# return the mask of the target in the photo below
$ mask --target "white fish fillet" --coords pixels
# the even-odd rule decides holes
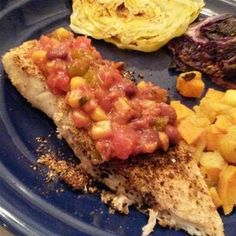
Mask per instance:
[[[70,116],[70,111],[64,102],[64,98],[53,95],[47,88],[44,77],[30,59],[26,57],[26,53],[35,45],[35,41],[29,41],[5,54],[2,59],[5,70],[12,83],[23,96],[35,107],[47,114],[56,124],[60,133],[65,139],[73,150],[75,154],[80,160],[82,165],[86,172],[109,187],[113,191],[115,196],[123,196],[123,201],[127,204],[135,204],[141,211],[150,209],[151,214],[150,217],[151,230],[148,227],[143,230],[148,233],[153,229],[156,219],[160,225],[184,229],[191,235],[208,236],[220,236],[224,235],[223,225],[220,217],[216,210],[211,198],[208,193],[208,189],[200,172],[196,162],[191,158],[191,154],[186,146],[182,145],[165,153],[157,153],[147,156],[139,156],[131,158],[125,161],[113,161],[99,165],[92,165],[92,161],[99,157],[92,141],[85,130],[81,129],[76,129]],[[122,201],[117,197],[117,206],[121,208]]]

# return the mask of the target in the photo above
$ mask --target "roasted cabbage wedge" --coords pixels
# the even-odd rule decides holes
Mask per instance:
[[[135,0],[73,0],[73,12],[71,16],[71,22],[70,26],[73,31],[77,33],[86,35],[98,39],[103,39],[108,42],[114,43],[118,47],[124,49],[130,49],[148,52],[155,51],[164,45],[170,40],[183,34],[191,23],[195,20],[204,4],[204,0]]]

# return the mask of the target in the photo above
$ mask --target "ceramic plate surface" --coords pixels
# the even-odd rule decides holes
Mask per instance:
[[[148,218],[134,209],[130,209],[130,214],[126,216],[119,214],[110,215],[107,206],[102,203],[97,195],[83,194],[73,191],[65,185],[56,181],[49,183],[44,182],[46,170],[36,171],[32,168],[37,158],[36,150],[38,146],[35,137],[46,137],[51,134],[47,144],[55,151],[59,150],[69,156],[74,155],[65,143],[56,138],[55,127],[52,121],[39,111],[31,107],[10,83],[0,66],[0,174],[0,221],[17,235],[43,236],[58,235],[68,236],[73,235],[103,235],[121,236],[140,235],[142,226],[146,224]],[[71,2],[64,0],[0,0],[0,56],[9,49],[29,39],[38,38],[41,34],[46,33],[60,26],[68,27],[71,10]],[[170,90],[171,97],[175,99],[182,99],[175,91],[175,75],[169,74],[168,67],[171,59],[168,51],[164,48],[157,52],[151,53],[146,53],[119,50],[114,46],[100,41],[92,40],[94,44],[105,58],[124,61],[127,65],[127,69],[144,74],[146,80],[151,80]],[[227,12],[236,13],[236,2],[232,0],[206,0],[206,6],[201,13],[203,17],[209,15]],[[225,226],[226,236],[236,236],[236,211],[231,215],[226,217],[222,216]],[[171,236],[179,236],[188,235],[184,232],[167,229],[156,226],[155,231],[152,235]],[[193,100],[183,100],[184,104],[191,105],[197,103]],[[207,81],[207,86],[214,87],[211,83]],[[55,190],[63,188],[65,192]]]

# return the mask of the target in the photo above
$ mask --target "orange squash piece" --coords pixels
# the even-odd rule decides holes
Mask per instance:
[[[223,136],[224,134],[214,125],[210,125],[210,126],[206,128],[205,139],[206,137],[206,150],[209,151],[213,151],[217,149],[218,145],[218,144],[220,140]]]
[[[228,127],[232,126],[231,117],[228,115],[221,115],[217,116],[216,120],[215,125],[218,129],[224,133],[226,133],[228,128]]]
[[[218,207],[222,206],[222,201],[215,187],[211,187],[209,190],[211,196],[214,204],[216,207],[216,208],[220,208]]]
[[[217,102],[221,102],[224,95],[224,92],[220,91],[210,88],[209,88],[204,98],[208,100],[211,99],[213,101]]]
[[[202,80],[202,76],[200,72],[198,71],[192,71],[190,72],[182,73],[177,77],[177,81],[176,88],[179,93],[183,96],[185,97],[189,97],[196,98],[201,96],[204,90],[205,86],[204,82]]]
[[[229,108],[228,112],[227,112],[231,119],[230,119],[233,125],[236,125],[236,108],[235,107],[230,109]]]
[[[207,183],[209,187],[217,185],[219,177],[220,172],[222,171],[227,164],[223,157],[221,156],[219,152],[215,151],[213,152],[203,152],[201,156],[199,161],[200,163],[202,172],[205,176],[206,183]]]
[[[170,105],[175,109],[177,116],[177,121],[180,121],[192,115],[194,115],[194,112],[186,106],[184,105],[179,101],[171,101]]]
[[[225,167],[221,173],[219,179],[218,187],[217,190],[222,201],[223,210],[226,215],[231,213],[235,204],[236,204],[236,166],[228,165],[230,166]]]
[[[194,144],[200,137],[204,130],[204,128],[198,127],[194,125],[193,124],[190,119],[186,119],[182,121],[181,122],[178,126],[178,128],[177,128],[182,138],[189,144]]]

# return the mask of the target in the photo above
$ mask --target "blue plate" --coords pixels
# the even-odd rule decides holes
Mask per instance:
[[[47,137],[51,133],[48,144],[55,152],[59,150],[69,156],[73,156],[72,152],[64,142],[57,139],[55,133],[55,126],[46,116],[34,108],[22,98],[6,77],[1,66],[0,71],[0,113],[1,117],[0,124],[0,217],[2,224],[7,225],[11,231],[18,235],[39,235],[43,236],[58,235],[140,235],[142,226],[146,224],[148,218],[132,208],[128,216],[117,214],[112,215],[108,213],[108,207],[102,203],[97,195],[83,194],[74,191],[58,181],[46,183],[45,178],[46,169],[33,170],[32,166],[37,158],[36,150],[38,146],[35,137]],[[9,49],[29,39],[38,38],[41,34],[46,33],[60,26],[68,26],[71,2],[64,0],[52,0],[48,1],[36,0],[0,0],[0,56]],[[174,75],[170,75],[167,69],[170,62],[170,56],[165,48],[155,53],[144,53],[120,50],[109,44],[94,39],[93,43],[104,56],[110,59],[126,61],[128,70],[136,71],[136,75],[142,72],[147,80],[151,80],[170,90],[171,98],[182,99],[175,91]],[[236,2],[232,0],[207,0],[203,15],[210,15],[216,13],[230,12],[235,13],[236,7]],[[231,215],[226,217],[222,215],[227,236],[236,236],[236,211]],[[172,236],[187,235],[182,231],[175,231],[157,226],[153,235]],[[195,100],[183,101],[189,105],[196,104]],[[55,191],[62,188],[65,192]],[[208,86],[214,87],[211,83],[207,82]]]

